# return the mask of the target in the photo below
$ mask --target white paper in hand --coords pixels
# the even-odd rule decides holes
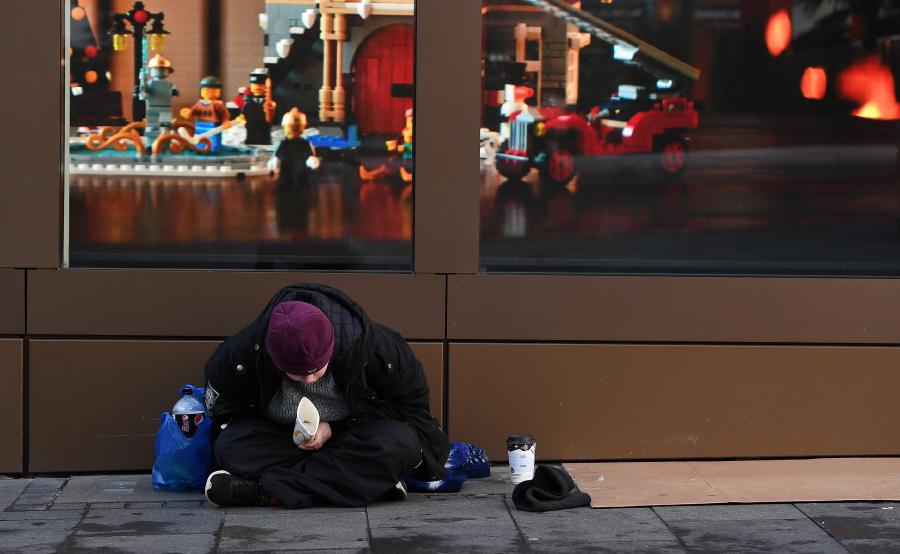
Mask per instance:
[[[298,405],[296,421],[293,433],[293,442],[298,446],[309,442],[315,434],[319,425],[320,416],[318,411],[311,401],[307,397],[303,397]]]

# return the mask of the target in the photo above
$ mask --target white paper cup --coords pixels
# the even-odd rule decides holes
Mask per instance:
[[[509,461],[510,477],[512,483],[516,484],[532,479],[534,474],[535,457],[536,443],[534,437],[530,435],[510,435],[507,439],[507,448]]]

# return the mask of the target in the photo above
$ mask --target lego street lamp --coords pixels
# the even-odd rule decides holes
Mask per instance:
[[[139,97],[140,82],[142,77],[144,61],[144,40],[145,34],[148,42],[147,47],[149,51],[159,51],[164,48],[165,36],[170,33],[164,29],[163,22],[164,16],[163,12],[155,13],[147,11],[142,1],[136,1],[128,13],[115,13],[113,27],[109,34],[113,36],[113,51],[123,51],[127,49],[127,35],[134,35],[134,88],[132,96],[132,120],[137,121],[143,120],[145,116],[145,104]],[[149,22],[150,26],[149,30],[145,30]]]

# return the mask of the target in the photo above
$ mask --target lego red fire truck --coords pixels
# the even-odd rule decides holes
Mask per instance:
[[[543,180],[556,184],[567,184],[576,174],[580,157],[644,153],[654,153],[657,167],[665,173],[675,175],[684,169],[688,152],[687,131],[697,128],[699,103],[685,97],[680,91],[679,80],[697,80],[700,71],[605,21],[575,7],[565,0],[523,0],[567,21],[612,45],[614,59],[642,68],[657,79],[654,87],[621,85],[611,99],[583,115],[569,108],[539,108],[527,106],[523,101],[533,92],[526,87],[507,87],[507,98],[523,108],[509,115],[509,137],[496,154],[496,169],[507,178],[522,178],[534,168],[538,169]]]

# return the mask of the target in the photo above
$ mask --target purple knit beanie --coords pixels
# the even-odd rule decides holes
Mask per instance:
[[[283,372],[295,375],[307,375],[316,372],[329,362],[333,353],[335,339],[332,323],[320,309],[308,303],[299,301],[288,301],[277,304],[270,315],[266,339],[266,348],[276,367]]]

